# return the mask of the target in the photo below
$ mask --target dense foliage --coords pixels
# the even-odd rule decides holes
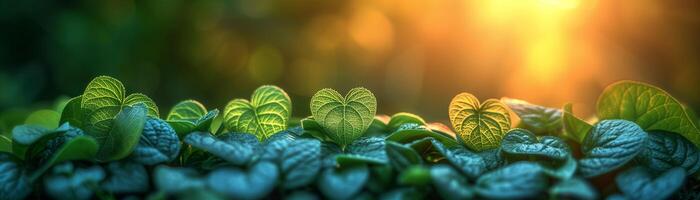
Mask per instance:
[[[643,83],[624,81],[609,86],[602,94],[597,105],[597,119],[583,120],[574,116],[570,103],[562,109],[549,108],[514,99],[491,99],[481,102],[472,94],[462,93],[454,98],[447,109],[454,131],[441,123],[429,123],[415,114],[376,115],[377,98],[366,88],[354,88],[344,96],[332,89],[321,89],[310,101],[311,116],[300,120],[292,120],[291,100],[283,89],[273,86],[263,86],[253,92],[250,100],[236,99],[226,105],[221,116],[217,109],[210,110],[195,100],[186,100],[176,105],[162,119],[155,102],[142,93],[128,94],[120,81],[102,75],[89,83],[83,94],[69,100],[58,116],[37,114],[26,124],[14,127],[11,138],[0,138],[0,199],[52,198],[57,199],[250,199],[273,198],[306,199],[520,199],[524,198],[579,199],[695,199],[700,198],[698,179],[700,164],[698,120],[692,112],[663,90]]]

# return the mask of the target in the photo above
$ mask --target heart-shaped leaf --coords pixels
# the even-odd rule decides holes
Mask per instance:
[[[180,138],[184,137],[187,134],[196,131],[208,131],[214,119],[219,113],[218,109],[207,111],[203,105],[197,101],[193,100],[187,100],[180,102],[173,107],[169,113],[166,120],[172,127]]]
[[[357,88],[351,89],[345,97],[341,96],[336,90],[326,88],[319,91],[311,98],[311,112],[318,123],[324,128],[331,139],[342,146],[348,145],[358,138],[362,136],[372,122],[376,113],[377,102],[375,96],[368,90],[364,88]]]
[[[511,127],[510,116],[506,107],[501,101],[494,99],[490,99],[481,104],[477,98],[471,94],[467,93],[461,93],[454,97],[451,102],[449,108],[449,116],[452,124],[459,136],[458,139],[468,147],[473,150],[480,151],[498,147],[503,137]]]
[[[644,200],[667,199],[672,196],[675,192],[679,190],[685,181],[686,173],[682,168],[673,168],[655,177],[649,170],[643,167],[635,167],[623,172],[617,176],[615,180],[619,189],[627,199]]]
[[[256,89],[253,93],[250,101],[243,99],[235,99],[228,103],[224,110],[224,125],[230,131],[248,133],[255,135],[261,142],[278,132],[287,129],[287,125],[291,114],[291,102],[290,98],[285,91],[278,87],[269,85],[265,85]]]
[[[561,132],[562,124],[562,110],[536,105],[522,100],[507,98],[502,98],[502,102],[508,106],[511,110],[517,114],[521,121],[518,126],[525,129],[530,130],[536,134],[541,135],[557,135]]]
[[[623,119],[635,122],[643,129],[647,131],[659,130],[677,133],[682,135],[697,146],[700,146],[700,130],[695,123],[682,104],[665,91],[659,88],[643,83],[631,81],[621,81],[608,86],[600,96],[597,103],[597,112],[598,116],[601,120],[610,119]]]
[[[146,122],[140,139],[132,154],[132,159],[135,161],[145,165],[153,165],[174,160],[179,155],[180,147],[180,142],[176,133],[165,121],[155,118],[149,118]]]
[[[658,131],[653,132],[649,132],[649,140],[645,146],[645,150],[636,157],[636,160],[645,165],[655,172],[663,172],[675,167],[682,167],[690,174],[697,172],[700,168],[700,150],[685,138],[680,135],[673,133]]]
[[[110,131],[115,118],[125,107],[143,103],[146,108],[148,116],[159,118],[158,109],[153,100],[143,94],[137,93],[132,94],[125,97],[125,88],[119,80],[106,76],[100,76],[93,79],[87,86],[81,98],[81,107],[83,114],[82,124],[89,134],[104,134]]]
[[[626,120],[603,120],[596,125],[593,129],[586,137],[582,146],[582,151],[585,157],[579,160],[579,172],[585,177],[591,177],[600,175],[614,170],[622,166],[631,160],[641,152],[647,140],[647,133],[634,123]]]

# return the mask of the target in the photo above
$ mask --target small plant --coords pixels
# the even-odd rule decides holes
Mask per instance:
[[[145,95],[137,93],[127,95],[121,81],[101,75],[89,83],[83,94],[69,100],[63,110],[39,110],[30,116],[25,124],[14,127],[10,136],[0,134],[0,199],[271,199],[290,198],[313,199],[585,199],[617,198],[622,199],[695,199],[700,196],[698,179],[700,172],[700,132],[697,119],[689,109],[661,89],[643,83],[624,81],[609,85],[597,101],[597,119],[587,121],[574,116],[572,104],[565,104],[562,109],[550,108],[511,98],[491,99],[481,102],[471,94],[461,92],[450,102],[447,114],[455,131],[441,123],[429,122],[417,115],[403,112],[389,116],[376,114],[377,100],[369,90],[355,87],[344,96],[332,89],[322,89],[313,96],[310,103],[311,116],[298,121],[292,120],[291,99],[280,87],[263,86],[254,91],[250,100],[236,99],[227,104],[221,116],[218,109],[209,110],[196,100],[185,100],[173,106],[164,119],[160,118],[157,105]],[[511,116],[519,118],[519,124],[511,124]]]

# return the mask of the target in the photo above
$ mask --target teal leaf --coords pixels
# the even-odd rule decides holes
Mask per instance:
[[[114,120],[110,130],[104,133],[98,132],[87,132],[96,139],[100,147],[97,154],[97,159],[101,161],[108,161],[121,159],[129,155],[137,144],[141,135],[146,119],[146,108],[140,104],[132,107],[130,106],[126,107],[118,114]]]
[[[477,154],[472,152],[467,149],[462,147],[452,148],[447,148],[441,143],[436,140],[432,140],[433,147],[441,154],[442,154],[449,164],[456,168],[466,176],[467,178],[474,179],[478,178],[480,175],[486,171],[486,164],[482,157]]]
[[[0,199],[15,200],[19,200],[24,199],[28,196],[32,189],[30,181],[26,171],[23,166],[19,163],[19,159],[13,155],[5,152],[0,152],[0,174]]]
[[[94,158],[97,154],[99,147],[96,140],[88,136],[79,135],[75,136],[63,136],[55,139],[63,138],[60,140],[65,140],[54,150],[48,150],[53,153],[49,156],[47,154],[46,160],[41,162],[41,167],[32,173],[32,180],[35,180],[51,167],[57,163],[74,160],[90,160]]]
[[[501,143],[501,151],[506,154],[507,157],[533,157],[544,160],[553,160],[562,161],[567,159],[570,155],[570,150],[567,144],[557,137],[549,136],[545,136],[539,139],[529,131],[524,129],[513,129],[506,134]]]
[[[385,139],[380,137],[364,137],[356,140],[345,148],[345,153],[343,154],[337,155],[336,160],[339,165],[343,166],[347,165],[364,164],[388,164],[388,159],[385,148]]]
[[[69,172],[70,173],[58,173],[47,176],[44,180],[44,185],[46,193],[54,199],[68,199],[83,200],[92,199],[94,186],[99,184],[105,177],[105,172],[100,166],[94,166],[89,168],[79,168]],[[71,165],[70,163],[66,163],[67,165]]]
[[[333,167],[337,166],[336,157],[338,155],[342,153],[342,150],[337,144],[329,142],[322,142],[321,145],[321,151],[322,167],[324,168],[329,167]]]
[[[567,179],[560,182],[553,186],[549,189],[550,199],[568,199],[589,200],[593,200],[598,199],[598,195],[595,189],[582,179],[578,178],[574,178],[570,179]]]
[[[562,121],[564,132],[564,136],[570,138],[579,143],[583,143],[586,136],[590,131],[594,127],[578,117],[574,116],[573,111],[572,104],[570,103],[564,106],[563,110]]]
[[[149,182],[150,178],[144,166],[140,164],[133,162],[129,162],[121,161],[119,162],[112,162],[107,165],[108,178],[103,182],[101,184],[101,188],[108,192],[120,194],[121,193],[135,193],[144,192],[149,190]]]
[[[180,147],[180,142],[176,133],[165,121],[155,118],[149,118],[144,125],[143,131],[138,143],[131,156],[133,160],[145,165],[153,165],[174,160],[179,155]]]
[[[560,180],[566,180],[571,178],[575,175],[576,171],[578,168],[578,163],[576,159],[572,156],[570,155],[563,163],[555,164],[554,165],[544,162],[546,163],[541,163],[543,166],[543,171],[548,175],[551,177],[556,178]]]
[[[326,88],[319,91],[311,98],[310,109],[314,118],[324,129],[329,137],[341,146],[346,146],[362,136],[368,128],[372,122],[376,113],[377,101],[373,93],[364,88],[353,88],[344,97],[335,90]]]
[[[489,199],[522,199],[535,198],[547,189],[547,177],[543,175],[542,169],[539,164],[528,162],[518,162],[495,170],[482,175],[477,181],[475,187],[476,193],[481,197]]]
[[[539,135],[559,135],[562,128],[562,111],[558,109],[532,104],[522,100],[506,98],[502,98],[502,102],[508,106],[521,120],[519,127],[529,130]]]
[[[655,172],[663,172],[675,167],[681,167],[685,169],[688,174],[693,174],[700,169],[700,153],[697,147],[685,138],[677,134],[660,131],[654,131],[647,133],[649,134],[649,138],[644,150],[635,159]]]
[[[618,188],[628,199],[645,200],[666,199],[670,197],[679,190],[685,181],[686,173],[682,168],[673,168],[657,176],[655,176],[647,169],[643,167],[635,167],[623,172],[616,177],[615,181],[617,184]]]
[[[369,179],[369,169],[364,165],[355,166],[346,168],[334,168],[334,167],[325,169],[320,175],[317,184],[319,190],[327,199],[340,200],[350,199],[355,195],[360,192],[363,187]]]
[[[204,188],[205,184],[204,180],[197,173],[194,169],[188,168],[181,168],[171,167],[163,165],[160,165],[155,168],[153,177],[154,176],[153,180],[156,187],[159,191],[163,191],[167,194],[179,194],[196,189]]]
[[[244,200],[253,199],[260,199],[264,197],[273,190],[279,175],[278,170],[275,164],[268,162],[259,162],[252,166],[247,170],[243,170],[235,168],[221,168],[214,171],[209,174],[206,181],[208,187],[214,191],[224,195],[231,199],[240,199]]]
[[[314,139],[298,139],[293,141],[292,141],[282,156],[282,161],[280,167],[284,182],[283,183],[284,188],[289,189],[297,188],[308,184],[315,180],[316,176],[321,168],[321,145],[319,141]]]
[[[413,165],[422,165],[423,161],[422,157],[413,149],[408,146],[387,140],[385,149],[391,165],[399,171],[402,171]]]
[[[36,146],[41,146],[42,148],[44,144],[38,141],[43,138],[58,134],[58,131],[52,131],[48,129],[38,125],[20,125],[12,128],[12,145],[13,153],[21,158],[25,158],[29,147],[37,142]]]
[[[621,81],[608,86],[603,92],[599,98],[597,104],[597,112],[598,116],[601,120],[610,119],[622,119],[632,121],[641,127],[644,131],[665,131],[677,133],[682,135],[697,146],[700,146],[700,131],[695,123],[686,111],[681,103],[665,91],[654,86],[643,83],[631,81]]]
[[[280,88],[275,86],[266,85],[258,88],[253,93],[250,101],[243,99],[234,99],[227,104],[224,110],[224,125],[230,131],[248,133],[255,135],[261,141],[263,141],[272,135],[280,131],[287,129],[287,125],[292,111],[291,102],[290,98],[285,91]]]
[[[501,149],[499,148],[493,148],[495,149],[490,149],[482,151],[477,153],[480,157],[481,156],[484,161],[485,162],[487,171],[489,171],[506,165],[506,159],[502,157]]]
[[[460,173],[450,166],[442,164],[431,166],[430,171],[432,182],[435,187],[435,189],[441,198],[448,200],[461,200],[474,199],[474,193],[473,189],[469,184],[468,180],[462,176]]]
[[[647,133],[643,131],[640,127],[632,122],[624,120],[603,120],[597,124],[594,128],[586,137],[582,146],[582,151],[585,157],[580,159],[578,164],[580,174],[585,177],[594,177],[614,170],[622,166],[631,160],[642,151],[647,140]]]
[[[201,132],[193,132],[186,136],[184,142],[193,146],[194,147],[204,150],[210,153],[235,165],[244,165],[249,163],[253,160],[254,153],[261,147],[256,137],[250,134],[244,133],[230,133],[222,137],[224,139],[218,139],[209,133]]]

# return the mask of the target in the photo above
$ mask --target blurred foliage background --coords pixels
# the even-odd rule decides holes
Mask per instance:
[[[378,113],[390,114],[401,111],[417,113],[432,121],[446,121],[448,101],[459,92],[470,92],[482,99],[506,96],[554,107],[573,101],[577,112],[584,116],[594,114],[595,100],[606,85],[621,79],[641,80],[662,87],[697,110],[700,105],[700,55],[700,9],[697,1],[675,0],[600,1],[594,0],[352,0],[348,1],[294,0],[283,1],[267,0],[244,1],[214,0],[74,1],[0,0],[0,127],[5,130],[13,124],[22,122],[31,110],[52,107],[58,100],[78,95],[92,78],[99,75],[111,75],[123,81],[128,91],[145,93],[155,99],[164,115],[178,101],[191,98],[201,101],[210,108],[222,108],[232,98],[248,98],[253,90],[262,84],[275,84],[285,89],[293,99],[293,116],[308,116],[308,100],[319,89],[329,87],[344,93],[352,87],[362,86],[374,91],[379,101]]]

